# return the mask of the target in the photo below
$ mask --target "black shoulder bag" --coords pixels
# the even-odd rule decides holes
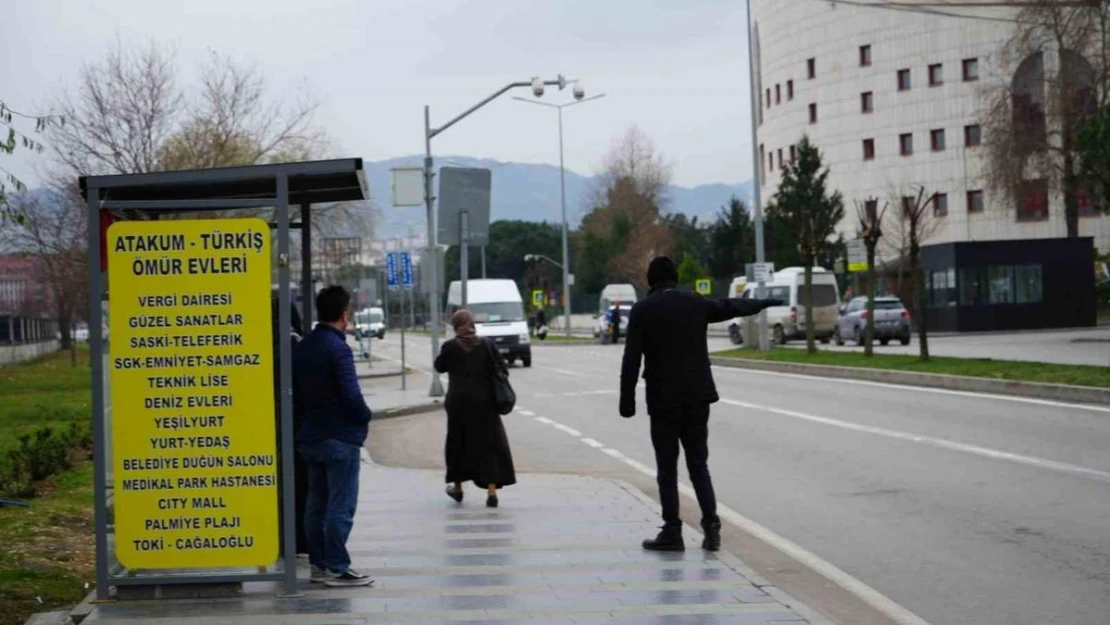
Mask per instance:
[[[491,359],[492,373],[492,380],[494,399],[498,413],[502,415],[508,415],[514,410],[516,399],[515,393],[509,381],[507,372],[503,365],[503,361],[493,342],[488,339],[483,339],[484,344]]]

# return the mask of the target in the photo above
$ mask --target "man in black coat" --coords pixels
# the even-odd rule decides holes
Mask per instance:
[[[647,298],[635,304],[630,314],[622,366],[619,410],[622,417],[629,418],[635,415],[635,391],[643,358],[647,406],[656,461],[664,525],[658,537],[643,541],[644,549],[659,551],[681,551],[685,549],[680,518],[677,467],[680,443],[685,452],[687,466],[702,512],[702,526],[706,535],[702,547],[713,552],[720,548],[720,521],[716,511],[716,501],[707,463],[707,442],[710,405],[719,399],[712,376],[706,338],[708,324],[756,314],[767,307],[783,304],[780,300],[735,299],[709,300],[691,292],[679,291],[676,286],[678,276],[675,264],[668,257],[657,257],[650,264],[648,271],[649,293]]]

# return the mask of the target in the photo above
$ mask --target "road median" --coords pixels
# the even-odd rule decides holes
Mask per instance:
[[[716,366],[925,387],[967,392],[983,393],[1089,404],[1110,405],[1110,368],[1102,367],[1048,364],[1044,363],[939,357],[922,362],[917,356],[881,354],[868,358],[859,353],[832,352],[826,351],[811,355],[801,350],[777,349],[767,353],[739,350],[715,353],[710,360]]]

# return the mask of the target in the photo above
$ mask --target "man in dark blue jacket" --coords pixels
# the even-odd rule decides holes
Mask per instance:
[[[332,586],[367,586],[374,580],[353,570],[346,545],[353,523],[359,491],[360,451],[365,442],[372,415],[363,398],[355,369],[352,351],[346,342],[351,296],[342,286],[332,286],[321,290],[315,299],[319,324],[296,348],[294,362],[294,401],[303,416],[303,422],[297,435],[298,445],[308,466],[309,483],[305,522],[311,568],[311,581]]]
[[[657,475],[664,525],[659,537],[643,541],[644,549],[660,551],[681,551],[685,548],[679,511],[677,463],[681,446],[685,452],[687,468],[702,512],[703,548],[713,552],[719,549],[721,524],[717,514],[717,505],[708,466],[708,422],[711,404],[720,400],[712,376],[706,337],[709,324],[755,314],[770,306],[782,304],[780,300],[734,299],[711,300],[677,288],[678,274],[674,263],[668,257],[657,257],[650,264],[647,275],[650,288],[648,297],[633,306],[628,325],[621,373],[619,411],[624,418],[635,416],[635,391],[643,361],[647,408],[650,418],[652,443],[656,454]]]

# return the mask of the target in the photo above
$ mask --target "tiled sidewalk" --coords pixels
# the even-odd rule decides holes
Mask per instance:
[[[307,583],[307,564],[302,572],[304,597],[293,599],[276,599],[276,586],[249,584],[241,598],[219,600],[124,602],[98,606],[87,622],[118,625],[233,623],[237,625],[313,625],[363,623],[468,623],[472,625],[516,623],[539,625],[645,624],[752,625],[820,622],[803,606],[787,607],[792,601],[776,589],[760,582],[734,557],[726,553],[710,554],[699,549],[700,537],[687,530],[688,552],[676,554],[652,554],[639,549],[639,541],[655,532],[658,519],[652,502],[630,487],[611,480],[571,476],[520,476],[520,483],[502,492],[500,509],[486,509],[484,492],[469,486],[465,503],[458,505],[444,496],[441,476],[433,472],[391,469],[367,463],[363,466],[359,512],[350,544],[354,566],[378,580],[372,588],[329,589]]]

